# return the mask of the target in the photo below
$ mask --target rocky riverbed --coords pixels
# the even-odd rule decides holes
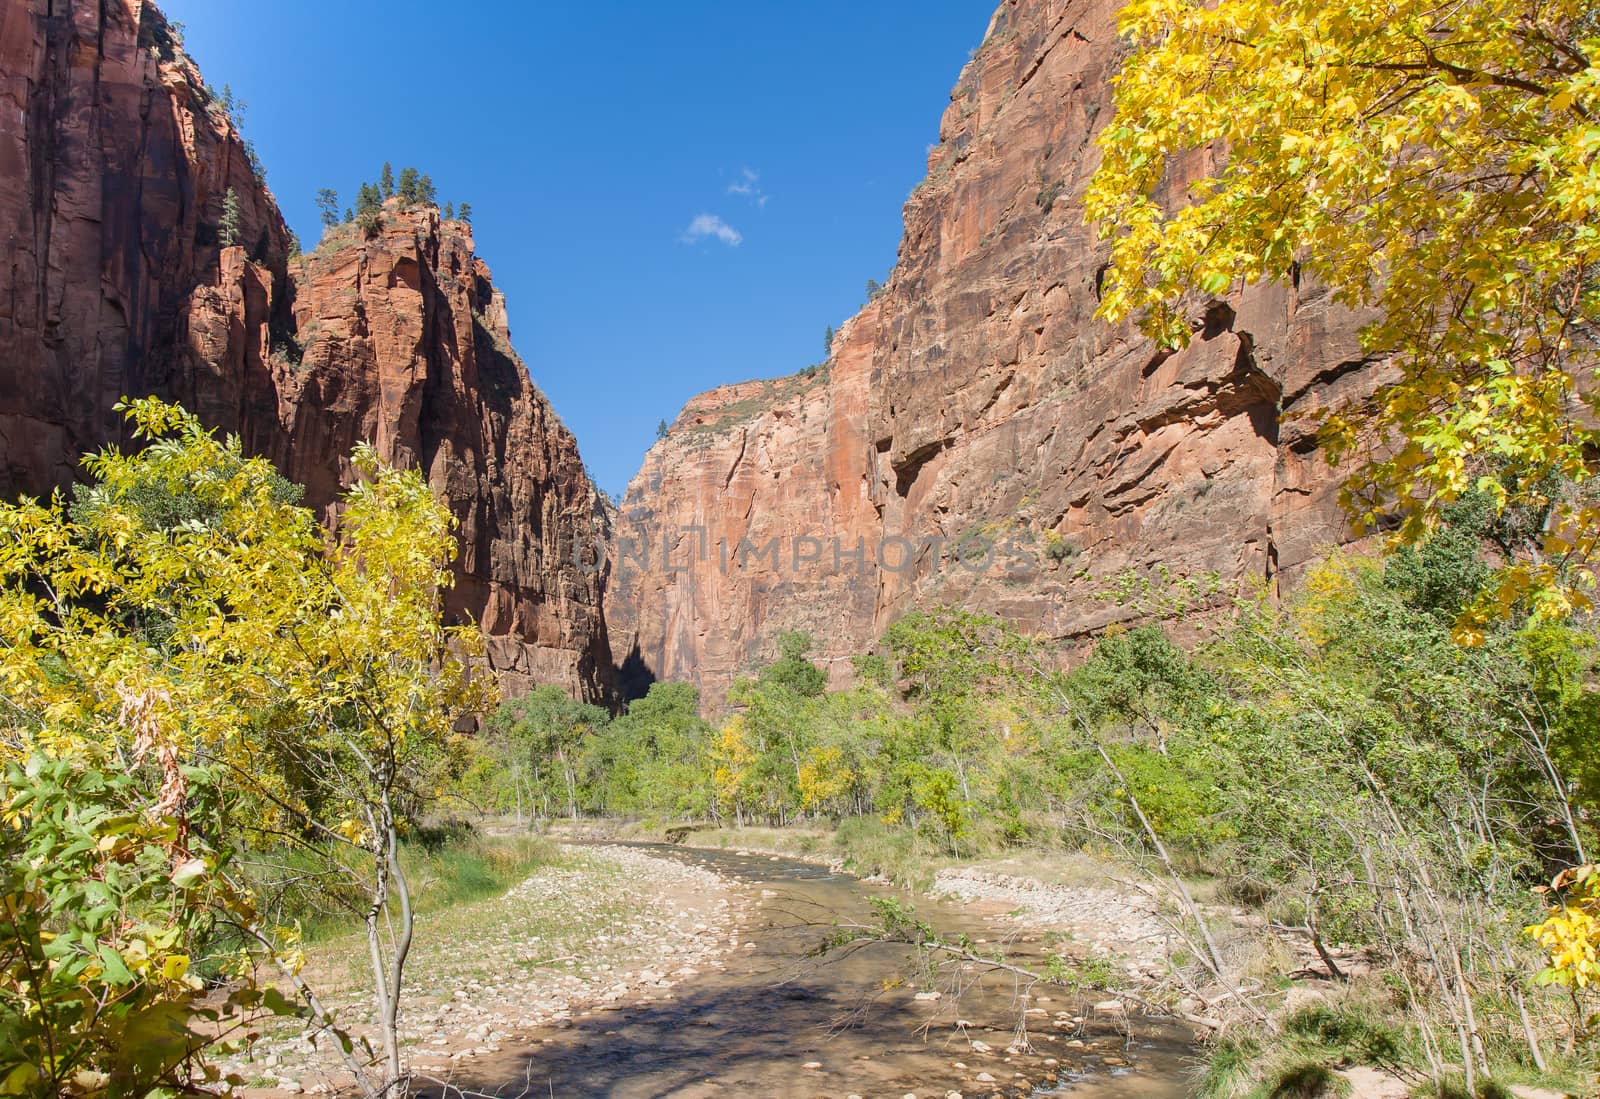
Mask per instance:
[[[578,844],[499,898],[438,913],[421,926],[407,994],[406,1061],[426,1094],[460,1094],[440,1086],[496,1095],[608,1096],[612,1099],[751,1096],[862,1097],[1029,1096],[1070,1089],[1087,1099],[1172,1099],[1182,1093],[1191,1034],[1164,1022],[1129,1017],[1118,1003],[1098,1004],[1093,997],[1051,996],[1003,971],[962,962],[927,970],[903,945],[868,943],[819,955],[817,947],[839,929],[872,921],[874,898],[905,897],[900,890],[780,855],[604,844]],[[986,878],[945,881],[961,905],[923,897],[915,909],[941,933],[1038,963],[1049,934],[1016,921],[1014,883]],[[250,1059],[233,1065],[257,1096],[331,1092],[345,1081],[336,1058],[286,1030],[257,1043]],[[366,1029],[363,942],[354,936],[317,946],[307,970],[358,1036]]]
[[[469,1072],[474,1063],[526,1043],[525,1033],[590,1015],[622,1000],[647,1003],[664,996],[739,945],[738,925],[748,903],[726,878],[715,871],[623,847],[604,846],[567,850],[557,864],[541,868],[501,897],[420,919],[408,975],[405,1027],[408,1065],[418,1074],[446,1078]],[[344,1078],[336,1056],[285,1029],[270,1032],[248,1052],[222,1066],[246,1079],[248,1091],[328,1093]],[[365,941],[348,936],[309,949],[306,975],[357,1038],[370,1032],[371,1012],[363,1008],[371,977],[364,971]]]
[[[1053,931],[1098,954],[1119,958],[1126,975],[1136,978],[1165,977],[1165,960],[1171,944],[1172,930],[1149,897],[1129,889],[1104,886],[1060,885],[979,868],[959,867],[938,870],[929,893],[967,903],[982,901],[1001,904],[1007,908],[1005,919],[1018,925]]]

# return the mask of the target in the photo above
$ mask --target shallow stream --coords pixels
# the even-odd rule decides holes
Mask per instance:
[[[1194,1052],[1188,1030],[1161,1022],[1124,1018],[1057,990],[1038,985],[1029,999],[1015,975],[947,966],[930,984],[917,979],[906,946],[876,942],[822,959],[810,955],[839,923],[872,923],[870,897],[904,894],[808,863],[763,855],[641,844],[652,854],[708,867],[745,889],[752,902],[737,945],[719,969],[706,969],[648,1001],[631,1000],[532,1032],[532,1051],[478,1063],[471,1085],[503,1095],[637,1099],[671,1096],[836,1097],[941,1099],[954,1091],[965,1097],[1070,1095],[1080,1099],[1174,1099],[1187,1093],[1185,1073]],[[1019,932],[997,910],[987,913],[923,899],[915,912],[948,940],[965,933],[985,952],[1001,944],[1010,959],[1037,960],[1043,948],[1037,935]]]

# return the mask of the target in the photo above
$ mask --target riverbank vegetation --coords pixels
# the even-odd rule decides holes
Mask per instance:
[[[471,796],[503,810],[518,800],[550,815],[647,815],[674,820],[781,826],[826,823],[860,870],[910,870],[921,860],[1024,848],[1092,851],[1141,870],[1160,890],[1183,933],[1171,988],[1226,1023],[1208,1093],[1239,1094],[1286,1079],[1325,1052],[1328,1069],[1355,1056],[1332,1038],[1366,1018],[1379,1021],[1388,1068],[1440,1084],[1578,1077],[1593,1029],[1590,994],[1558,964],[1548,954],[1524,929],[1543,920],[1549,901],[1535,890],[1594,856],[1600,799],[1600,698],[1592,678],[1597,649],[1584,624],[1512,615],[1467,648],[1451,632],[1495,575],[1483,547],[1537,538],[1537,523],[1499,515],[1486,497],[1468,494],[1433,535],[1385,560],[1336,554],[1291,599],[1244,598],[1188,653],[1153,624],[1109,633],[1065,672],[1057,648],[981,614],[946,609],[905,616],[857,663],[858,685],[830,692],[801,635],[782,636],[770,663],[732,688],[725,717],[702,720],[692,687],[663,683],[614,721],[546,699],[540,734],[516,723],[534,710],[519,703],[490,725]],[[1338,994],[1324,1021],[1282,1016],[1283,993],[1302,959],[1263,965],[1256,946],[1223,934],[1192,896],[1195,883],[1220,902],[1245,908],[1278,937],[1302,944],[1319,979]]]

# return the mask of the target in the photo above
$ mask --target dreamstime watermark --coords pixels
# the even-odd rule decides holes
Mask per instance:
[[[850,542],[838,536],[773,535],[759,542],[743,536],[735,543],[724,537],[712,542],[706,527],[690,525],[651,534],[619,535],[612,541],[574,539],[569,562],[586,574],[597,574],[610,564],[619,575],[629,571],[687,574],[713,567],[722,574],[753,573],[802,576],[867,575],[876,572],[907,576],[958,570],[977,575],[996,571],[1019,576],[1036,574],[1042,556],[1052,556],[1048,546],[1042,551],[1031,534],[993,538],[978,532],[958,537],[932,535],[914,538],[891,534],[870,544],[863,535]],[[1070,545],[1057,538],[1055,546]]]

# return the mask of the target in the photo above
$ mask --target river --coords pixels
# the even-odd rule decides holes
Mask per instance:
[[[651,1002],[630,1002],[532,1032],[523,1052],[477,1065],[472,1085],[504,1095],[649,1099],[656,1097],[903,1097],[1072,1095],[1078,1099],[1174,1099],[1187,1093],[1186,1070],[1195,1053],[1187,1029],[1093,1010],[1093,1002],[1040,985],[1027,1000],[1016,976],[949,966],[929,984],[915,978],[906,945],[877,942],[822,959],[810,956],[836,923],[871,922],[870,897],[904,894],[805,862],[763,855],[641,844],[652,854],[698,864],[720,873],[759,900],[723,968],[704,971]],[[987,951],[1014,932],[974,911],[923,899],[915,909],[946,940],[965,933]],[[1005,942],[1008,958],[1038,959],[1039,937],[1024,934]],[[1017,1041],[1019,1020],[1026,1019],[1027,1040]]]

